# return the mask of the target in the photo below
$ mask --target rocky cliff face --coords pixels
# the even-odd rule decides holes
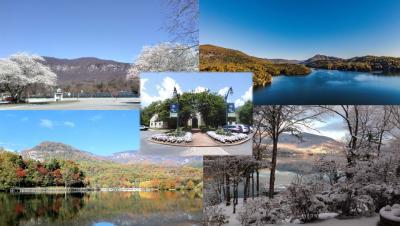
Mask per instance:
[[[53,72],[57,74],[58,78],[58,83],[62,85],[62,84],[70,82],[97,82],[124,79],[126,78],[127,72],[131,64],[118,62],[110,60],[106,60],[95,58],[90,57],[73,59],[62,59],[51,57],[44,57],[46,65],[50,67]]]
[[[103,160],[103,158],[94,155],[88,152],[82,151],[75,148],[71,146],[62,143],[45,141],[34,147],[33,148],[22,151],[21,154],[24,157],[30,158],[36,160],[42,161],[54,159],[54,158],[58,159],[62,159],[75,161],[79,162],[85,160]]]

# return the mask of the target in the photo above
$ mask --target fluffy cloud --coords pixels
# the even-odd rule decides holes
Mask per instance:
[[[141,103],[143,106],[147,106],[151,103],[155,101],[164,100],[168,98],[171,98],[173,94],[174,87],[176,88],[178,93],[182,94],[182,90],[180,86],[175,80],[170,77],[166,76],[168,77],[165,77],[161,83],[161,84],[156,85],[156,89],[157,91],[156,95],[152,95],[147,92],[146,88],[146,84],[148,80],[149,79],[141,79]]]
[[[221,89],[218,91],[218,93],[219,95],[224,96],[225,96],[229,89],[229,87],[225,87]]]
[[[235,99],[235,107],[238,107],[244,105],[245,102],[241,99],[237,99],[236,101]]]
[[[54,125],[54,122],[50,120],[46,119],[41,119],[39,125],[44,128],[47,128],[52,129]]]
[[[64,126],[72,128],[75,127],[75,123],[69,121],[65,121],[63,124]]]
[[[247,91],[246,91],[244,95],[243,95],[238,99],[236,99],[235,103],[235,107],[239,107],[243,105],[247,101],[252,101],[253,93],[253,88],[251,85]]]

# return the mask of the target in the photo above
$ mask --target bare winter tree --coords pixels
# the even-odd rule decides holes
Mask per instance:
[[[375,151],[377,152],[376,156],[379,156],[384,136],[392,130],[393,125],[390,121],[393,114],[391,108],[387,106],[372,106],[350,105],[342,105],[338,106],[320,106],[324,109],[341,117],[344,121],[347,128],[347,132],[350,134],[346,151],[346,155],[348,166],[353,166],[356,164],[355,160],[366,160],[371,158]]]
[[[313,121],[318,119],[321,114],[323,114],[323,111],[319,111],[311,107],[296,106],[286,105],[269,105],[267,106],[258,106],[254,108],[255,119],[254,122],[255,124],[259,124],[263,127],[262,132],[266,134],[272,141],[272,154],[270,178],[269,189],[269,197],[273,198],[274,194],[275,176],[279,138],[282,133],[290,133],[300,138],[302,129],[308,128],[312,129],[311,126]]]
[[[0,89],[8,93],[11,97],[12,102],[17,103],[23,101],[23,93],[29,88],[35,85],[53,86],[57,84],[56,83],[57,75],[51,71],[48,67],[43,64],[44,59],[42,57],[35,55],[31,55],[24,53],[20,53],[12,55],[7,59],[0,59]]]
[[[199,39],[199,0],[168,0],[167,5],[168,10],[166,23],[164,28],[169,32],[172,37],[172,42],[177,43],[182,43],[186,44],[186,48],[192,48],[198,51]]]

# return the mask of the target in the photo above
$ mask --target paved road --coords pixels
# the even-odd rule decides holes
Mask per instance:
[[[251,140],[239,145],[230,146],[212,147],[187,147],[166,145],[154,143],[148,140],[153,134],[162,133],[162,131],[154,131],[148,130],[150,131],[141,131],[141,143],[140,152],[141,154],[158,155],[165,155],[186,156],[190,156],[197,155],[195,156],[210,155],[252,155],[252,149]]]
[[[75,99],[71,100],[65,100],[61,102],[52,102],[51,99],[45,100],[36,100],[35,102],[27,104],[8,104],[0,103],[0,110],[122,110],[139,109],[140,105],[140,98],[83,98]]]

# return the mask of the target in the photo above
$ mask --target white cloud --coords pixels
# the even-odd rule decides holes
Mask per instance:
[[[225,96],[229,89],[229,87],[225,87],[221,89],[218,91],[218,93],[219,95],[224,96]]]
[[[75,127],[75,123],[68,121],[66,121],[62,124],[64,124],[64,126],[72,128]]]
[[[238,99],[235,101],[235,106],[236,108],[241,106],[245,104],[244,103],[248,101],[252,101],[253,93],[253,88],[251,85],[247,91],[246,91],[244,95],[243,95]]]
[[[236,99],[235,102],[235,106],[236,108],[241,106],[244,105],[245,102],[241,99]]]
[[[44,128],[47,128],[52,129],[54,125],[53,121],[46,119],[41,119],[39,125]]]
[[[204,87],[200,86],[199,86],[195,88],[194,92],[197,93],[201,93],[207,91],[208,89]]]
[[[102,120],[101,119],[103,118],[102,115],[96,115],[92,117],[88,120],[95,122],[94,121]]]
[[[252,101],[253,97],[253,86],[250,86],[249,88],[242,97],[243,100],[246,101],[250,101],[248,100]]]
[[[170,77],[166,76],[161,83],[156,85],[157,93],[157,94],[153,96],[146,92],[146,88],[145,86],[148,79],[141,79],[141,103],[143,106],[147,106],[151,103],[155,101],[164,100],[172,97],[173,93],[174,87],[176,88],[178,93],[182,95],[182,90],[180,86],[175,80]]]
[[[19,120],[22,122],[25,122],[29,120],[29,118],[27,117],[23,117]]]

